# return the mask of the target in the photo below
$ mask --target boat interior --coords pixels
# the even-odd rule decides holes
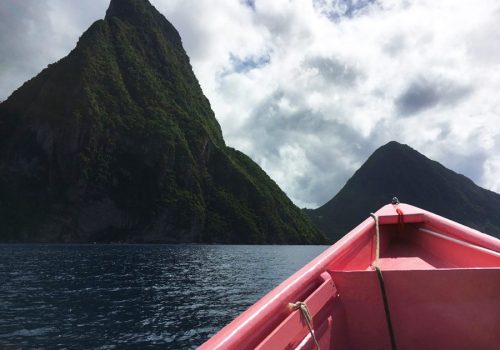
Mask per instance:
[[[500,350],[500,240],[419,208],[405,204],[389,204],[378,210],[323,253],[294,274],[252,306],[203,345],[202,349],[248,349],[273,350],[277,349],[390,350]]]
[[[313,320],[310,330],[304,326],[304,316],[296,312],[283,321],[257,348],[262,349],[340,349],[344,350],[385,349],[393,350],[434,349],[500,349],[500,253],[469,240],[452,228],[441,225],[433,226],[432,222],[419,215],[409,216],[405,218],[390,216],[377,225],[367,225],[356,234],[344,238],[340,245],[347,245],[349,249],[340,250],[328,263],[320,279],[305,294],[304,298]],[[294,322],[299,325],[294,330],[300,329],[295,340],[279,332],[292,332]]]

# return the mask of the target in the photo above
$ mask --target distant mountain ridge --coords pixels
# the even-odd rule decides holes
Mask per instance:
[[[330,239],[337,240],[367,217],[372,212],[389,203],[394,195],[404,202],[419,207],[494,236],[500,237],[500,194],[479,187],[466,177],[446,168],[438,162],[433,161],[406,145],[392,141],[376,150],[338,193],[328,202],[318,209],[306,211],[318,228],[322,229]]]
[[[37,76],[27,82],[0,105],[0,241],[15,242],[181,242],[254,243],[322,243],[325,238],[256,163],[242,153],[226,146],[219,124],[194,74],[177,30],[146,0],[112,0],[105,18],[96,22],[81,36],[76,47],[69,55],[45,69]]]

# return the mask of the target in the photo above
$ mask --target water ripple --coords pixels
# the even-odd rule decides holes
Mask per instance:
[[[98,349],[192,349],[199,345],[301,266],[324,250],[326,246],[203,246],[191,245],[181,246],[159,245],[0,245],[0,348],[45,349],[70,349],[75,348]]]

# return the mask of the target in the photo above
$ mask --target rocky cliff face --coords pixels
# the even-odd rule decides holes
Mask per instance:
[[[205,242],[244,243],[315,243],[323,241],[324,237],[261,169],[245,155],[225,145],[219,124],[193,73],[178,32],[147,0],[112,0],[105,18],[94,23],[81,37],[76,47],[67,57],[48,67],[12,94],[0,107],[0,241],[92,242]]]
[[[320,228],[333,240],[337,240],[383,205],[390,203],[393,196],[397,196],[403,202],[417,206],[500,238],[500,195],[475,185],[471,180],[446,168],[440,164],[429,159],[408,146],[393,141],[376,150],[333,199],[318,209],[307,211],[313,221]]]

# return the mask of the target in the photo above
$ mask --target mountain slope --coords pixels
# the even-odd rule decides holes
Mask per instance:
[[[201,242],[252,243],[320,243],[324,238],[270,178],[249,158],[225,145],[220,127],[195,77],[177,30],[146,0],[112,0],[105,18],[94,23],[81,37],[76,47],[67,57],[48,67],[12,94],[0,107],[0,241],[97,242]]]
[[[318,209],[307,211],[313,222],[333,240],[337,240],[367,217],[382,206],[389,203],[394,195],[403,202],[414,205],[490,234],[500,237],[500,195],[475,185],[471,180],[446,168],[440,164],[429,159],[408,146],[393,141],[376,150],[339,192],[334,198]]]

